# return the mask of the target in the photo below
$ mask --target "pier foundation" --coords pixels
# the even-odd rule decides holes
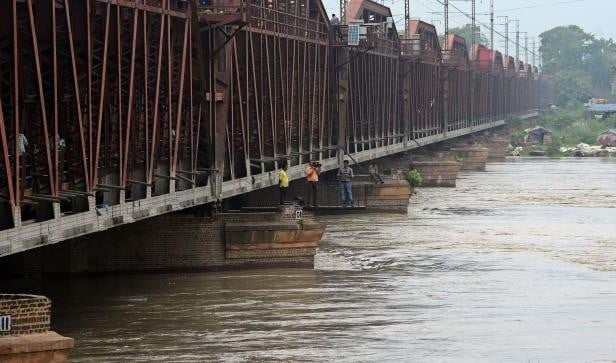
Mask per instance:
[[[0,262],[3,273],[104,273],[119,272],[209,270],[261,267],[312,267],[317,247],[325,230],[324,226],[316,222],[311,214],[294,205],[284,205],[279,211],[265,212],[245,212],[223,213],[207,216],[199,216],[192,214],[167,214],[86,236],[66,241],[54,246],[40,248],[5,258]]]
[[[39,362],[46,362],[59,363],[67,361],[70,351],[74,345],[74,339],[62,336],[50,329],[51,300],[43,296],[27,295],[0,294],[0,362],[22,363]]]
[[[509,140],[500,138],[495,138],[483,143],[483,147],[484,146],[489,149],[488,161],[504,161],[507,155],[509,146]]]
[[[451,148],[450,150],[462,164],[461,170],[476,171],[486,171],[486,164],[489,154],[489,149],[484,147],[478,146],[463,146]]]
[[[421,157],[417,161],[413,160],[413,166],[420,174],[422,178],[422,187],[455,187],[459,172],[462,164],[454,160],[443,158],[439,158]]]

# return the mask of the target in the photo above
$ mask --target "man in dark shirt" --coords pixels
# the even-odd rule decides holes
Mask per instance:
[[[336,40],[338,40],[342,38],[340,28],[340,22],[339,18],[337,18],[335,14],[332,14],[332,18],[330,19],[330,23],[332,26],[333,34],[335,38],[336,36]]]
[[[339,168],[337,176],[340,183],[341,194],[343,206],[344,207],[350,206],[353,207],[352,184],[352,179],[354,176],[352,168],[350,168],[348,160],[345,160],[343,167]]]

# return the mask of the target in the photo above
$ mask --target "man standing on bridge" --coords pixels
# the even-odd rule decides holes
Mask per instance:
[[[336,40],[338,40],[342,39],[342,37],[340,27],[340,19],[335,16],[337,15],[333,14],[330,20],[330,23],[332,27],[333,34]]]
[[[317,187],[319,179],[320,170],[321,164],[317,162],[310,160],[309,165],[305,169],[305,173],[307,177],[308,187],[308,202],[312,201],[312,206],[315,207],[317,206]]]
[[[343,207],[346,208],[348,206],[353,207],[352,184],[352,178],[354,177],[353,170],[349,165],[349,161],[344,159],[344,165],[339,169],[337,174],[340,185],[342,201]]]
[[[289,181],[288,176],[286,172],[288,168],[286,162],[281,168],[279,172],[279,197],[280,205],[284,204],[284,202],[286,198],[287,191],[289,187]]]

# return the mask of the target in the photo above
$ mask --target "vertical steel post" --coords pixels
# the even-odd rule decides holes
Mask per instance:
[[[527,35],[525,38],[525,46],[524,44],[525,50],[525,64],[528,64],[528,39],[529,39]]]
[[[508,19],[505,24],[506,29],[505,32],[505,52],[507,59],[509,56],[509,26]]]
[[[405,0],[405,26],[404,30],[405,38],[409,38],[408,30],[410,21],[410,0]],[[444,0],[446,1],[448,0]]]
[[[445,49],[447,49],[447,40],[449,33],[449,0],[444,0],[444,24],[445,44]]]
[[[476,55],[474,51],[476,42],[476,0],[472,0],[472,40],[471,44],[472,48],[472,59],[474,60],[476,59]]]
[[[519,61],[520,57],[520,53],[519,55],[520,49],[519,51],[520,45],[520,35],[519,20],[515,19],[517,20],[512,20],[516,22],[516,61]]]
[[[528,36],[528,32],[521,32],[518,34],[524,34],[524,46],[525,56],[524,63],[525,65],[528,64],[528,41],[529,37]],[[520,60],[519,57],[518,60]]]
[[[509,41],[509,17],[507,16],[499,16],[498,19],[504,19],[504,24],[500,24],[503,25],[505,25],[505,58],[508,59],[509,55],[509,47],[508,49]]]
[[[533,66],[536,66],[536,41],[533,37],[532,46],[532,51],[533,63],[532,61]]]
[[[490,0],[490,48],[493,53],[491,54],[494,54],[494,0]],[[492,65],[494,62],[494,56],[492,56]]]

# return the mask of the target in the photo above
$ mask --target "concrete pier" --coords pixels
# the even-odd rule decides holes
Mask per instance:
[[[447,151],[430,151],[424,154],[410,155],[405,155],[387,158],[379,162],[379,167],[394,178],[402,179],[406,180],[407,173],[413,168],[419,172],[422,178],[422,182],[421,187],[455,187],[457,177],[461,167],[460,163],[456,161],[454,154]]]
[[[488,161],[501,161],[505,160],[508,152],[509,144],[509,140],[502,138],[495,138],[490,140],[489,140],[482,145],[489,149]]]
[[[203,216],[185,213],[164,215],[112,229],[104,233],[98,233],[66,241],[56,246],[45,247],[3,259],[0,270],[6,274],[35,273],[100,273],[123,272],[212,270],[263,267],[313,267],[314,255],[326,227],[317,222],[311,214],[294,205],[286,205],[279,210],[264,212],[232,212]]]
[[[27,295],[0,294],[0,362],[22,363],[39,362],[46,362],[59,363],[67,361],[70,351],[75,346],[72,338],[64,337],[50,330],[51,300],[43,296]]]
[[[371,184],[367,186],[367,194],[366,209],[370,212],[392,212],[405,213],[407,212],[410,199],[414,193],[414,189],[406,179],[396,179],[389,177],[383,178],[384,184]]]
[[[413,161],[413,166],[420,174],[422,178],[422,187],[455,187],[457,178],[462,165],[458,162],[454,160],[421,158],[417,161]]]
[[[462,164],[461,170],[476,171],[485,171],[486,167],[486,163],[489,155],[489,149],[484,147],[478,146],[463,146],[461,147],[455,147],[450,150]]]

